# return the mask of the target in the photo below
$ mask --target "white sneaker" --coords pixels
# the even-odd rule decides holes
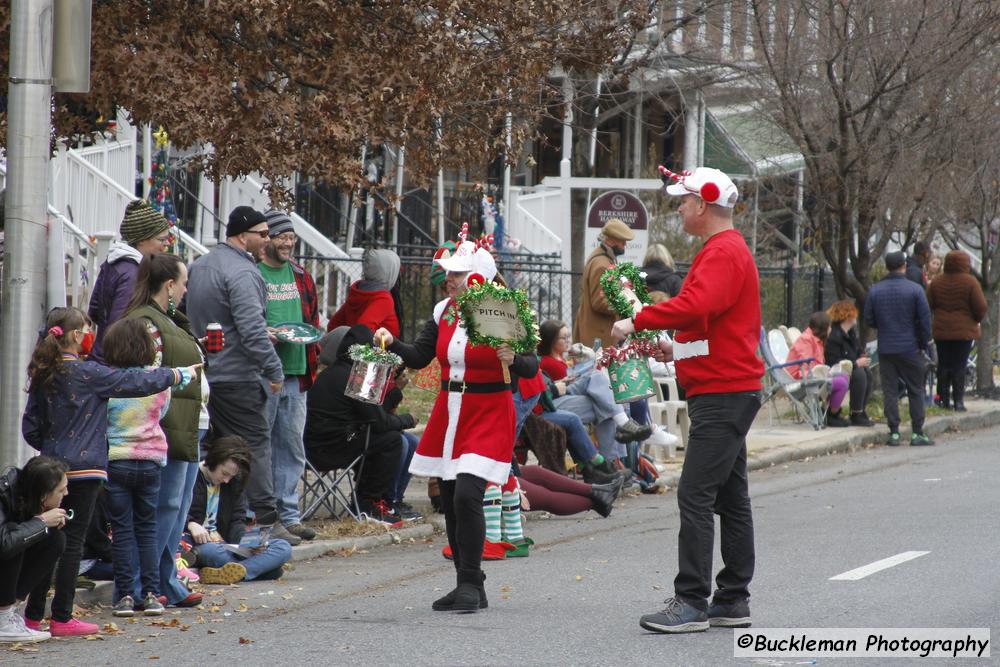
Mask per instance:
[[[26,627],[23,617],[16,611],[16,606],[12,606],[9,610],[0,611],[0,643],[11,643],[16,642],[33,643],[51,639],[50,632],[32,630]]]
[[[650,437],[646,439],[645,443],[651,445],[663,447],[667,447],[678,444],[679,440],[676,436],[665,431],[658,425],[654,425],[653,432]]]

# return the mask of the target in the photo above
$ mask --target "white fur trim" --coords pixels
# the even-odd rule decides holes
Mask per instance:
[[[435,306],[433,310],[433,319],[435,323],[440,324],[440,320],[448,303],[450,300],[450,298],[446,298],[443,300],[438,302]]]
[[[435,457],[428,457],[415,453],[411,461],[409,470],[412,474],[430,477],[439,477],[445,480],[455,480],[458,474],[471,474],[501,486],[507,482],[510,471],[510,462],[502,462],[476,454],[471,453],[463,454],[460,458],[452,460]]]
[[[687,342],[680,342],[674,341],[673,346],[673,359],[676,361],[701,356],[709,356],[710,352],[709,347],[709,341],[706,339]]]

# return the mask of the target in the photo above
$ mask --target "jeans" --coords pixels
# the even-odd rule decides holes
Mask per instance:
[[[576,414],[563,410],[558,410],[551,412],[543,412],[541,416],[548,421],[561,427],[566,431],[567,439],[567,447],[574,460],[579,463],[591,461],[596,456],[597,452],[581,420]]]
[[[922,353],[912,354],[880,354],[879,367],[884,399],[884,411],[890,432],[898,432],[900,423],[899,412],[899,380],[902,380],[906,388],[913,433],[922,433],[925,414],[923,385],[926,368]]]
[[[527,399],[522,398],[520,391],[512,392],[515,412],[515,426],[514,439],[516,441],[526,420],[540,400],[542,394],[538,394]]]
[[[405,431],[401,433],[403,445],[401,455],[401,463],[394,483],[393,502],[402,502],[404,498],[406,489],[411,477],[408,469],[420,439],[414,434]]]
[[[273,487],[279,520],[287,527],[301,522],[301,516],[299,507],[298,488],[305,466],[305,453],[303,438],[306,416],[306,393],[301,390],[298,376],[287,376],[279,393],[268,393],[267,414],[271,432],[271,454],[273,473]]]
[[[197,562],[199,567],[220,567],[230,562],[240,562],[246,569],[245,580],[272,580],[280,578],[282,574],[282,565],[291,559],[292,549],[287,541],[280,539],[271,539],[264,551],[244,559],[228,550],[223,544],[210,542],[196,547],[197,553]]]
[[[253,456],[253,462],[245,490],[248,503],[260,525],[271,525],[277,521],[276,503],[273,482],[270,428],[266,416],[267,400],[270,392],[260,381],[254,382],[224,382],[211,384],[209,407],[212,438],[227,435],[238,435],[246,440]]]
[[[26,599],[30,593],[38,594],[43,601],[47,594],[55,565],[65,547],[65,537],[60,529],[49,528],[46,535],[39,539],[26,549],[9,558],[0,559],[0,606],[7,606],[13,604],[18,600]]]
[[[159,594],[159,580],[156,511],[160,488],[160,467],[156,462],[137,460],[115,460],[108,464],[107,506],[108,518],[111,525],[115,580],[114,603],[127,594],[139,600],[148,593]],[[136,598],[135,580],[137,572],[140,576],[141,594]]]
[[[748,486],[746,436],[760,407],[760,392],[703,394],[687,398],[691,429],[677,494],[680,517],[679,546],[678,550],[679,570],[674,582],[675,596],[704,611],[711,588],[712,561],[714,549],[714,514],[720,515],[721,549],[724,566],[716,578],[715,602],[727,603],[749,598],[748,587],[754,573],[755,557],[752,513]]]
[[[595,371],[577,380],[569,385],[566,396],[588,396],[593,403],[596,416],[598,421],[614,418],[618,414],[624,411],[623,406],[615,402],[609,379],[605,371]]]
[[[169,460],[161,472],[161,480],[157,508],[157,548],[159,556],[159,592],[167,597],[168,604],[175,604],[188,596],[189,592],[177,578],[175,559],[182,533],[185,529],[187,517],[199,468],[197,462]]]
[[[97,496],[103,482],[99,479],[70,480],[68,487],[68,495],[63,498],[61,507],[68,511],[73,510],[74,517],[62,531],[65,537],[65,549],[57,564],[55,575],[55,591],[52,601],[52,618],[60,622],[68,622],[72,617],[74,597],[84,539],[93,514]],[[25,617],[35,620],[41,620],[44,616],[48,582],[31,591],[25,610]]]

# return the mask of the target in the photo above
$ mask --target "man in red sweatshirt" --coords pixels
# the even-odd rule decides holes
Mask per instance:
[[[677,493],[680,514],[679,571],[674,582],[675,595],[662,611],[641,617],[640,626],[662,634],[706,631],[709,626],[748,627],[750,622],[748,586],[752,578],[755,560],[752,515],[748,486],[746,436],[760,406],[761,378],[765,369],[756,354],[761,322],[758,270],[742,235],[733,228],[732,214],[739,192],[731,180],[719,170],[703,167],[676,177],[679,181],[666,187],[667,194],[681,198],[679,210],[685,231],[704,242],[677,296],[665,302],[644,308],[631,319],[616,322],[611,333],[619,340],[636,330],[676,330],[674,342],[660,345],[663,360],[674,360],[678,381],[686,392],[692,428]],[[725,565],[716,578],[716,589],[710,605],[715,512],[721,516],[721,551]]]

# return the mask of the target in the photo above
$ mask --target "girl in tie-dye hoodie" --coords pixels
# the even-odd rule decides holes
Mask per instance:
[[[159,555],[157,551],[156,511],[160,484],[160,471],[167,461],[168,443],[159,422],[169,407],[170,389],[142,398],[112,398],[108,404],[108,431],[109,461],[106,505],[111,526],[115,583],[113,615],[127,618],[135,614],[159,615],[164,611],[159,600]],[[109,328],[104,338],[104,358],[109,365],[138,371],[153,365],[156,353],[155,342],[142,319],[119,320]]]

